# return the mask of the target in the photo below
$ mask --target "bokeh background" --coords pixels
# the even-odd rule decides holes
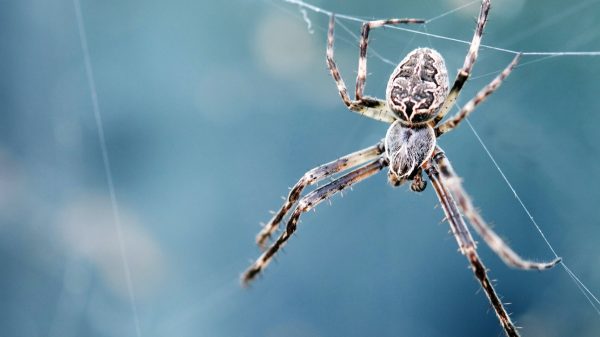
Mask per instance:
[[[431,188],[420,194],[387,185],[385,173],[370,179],[304,217],[297,235],[263,277],[249,289],[239,287],[238,276],[259,253],[253,237],[287,191],[307,169],[377,142],[385,133],[387,126],[346,111],[324,63],[327,16],[308,11],[309,28],[297,6],[277,1],[80,1],[120,215],[123,255],[116,227],[72,1],[4,0],[0,2],[0,296],[0,336],[137,336],[136,323],[123,267],[123,256],[128,264],[140,336],[502,336],[502,329],[449,232]],[[594,293],[600,293],[599,217],[600,147],[598,140],[600,56],[563,56],[548,58],[528,56],[498,91],[470,119],[557,251]],[[600,336],[600,318],[561,267],[542,273],[509,269],[482,243],[479,250],[524,336]],[[483,43],[512,50],[535,51],[573,51],[600,50],[600,2],[497,0],[493,7]],[[440,140],[485,218],[525,257],[546,261],[553,256],[467,125]],[[410,17],[433,18],[467,3],[460,0],[394,1],[335,1],[312,1],[325,9],[365,18]],[[392,29],[373,31],[372,48],[395,63],[416,46],[430,46],[442,52],[452,75],[462,64],[468,45]],[[478,8],[477,2],[416,30],[470,41]],[[512,54],[483,48],[473,76],[458,102],[463,103],[510,61]],[[346,83],[353,88],[358,53],[356,39],[338,25],[336,53]],[[371,56],[366,93],[382,97],[392,66]],[[359,33],[359,24],[341,20],[353,33]]]

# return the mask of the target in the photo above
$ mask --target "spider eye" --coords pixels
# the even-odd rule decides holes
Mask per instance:
[[[434,118],[436,111],[447,96],[448,86],[448,80],[447,71],[442,56],[433,49],[425,48],[418,48],[409,53],[399,64],[390,77],[387,88],[386,96],[387,104],[397,117],[408,124],[417,124],[426,122]]]

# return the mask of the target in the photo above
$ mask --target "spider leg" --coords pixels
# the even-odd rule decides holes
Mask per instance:
[[[336,173],[365,163],[375,159],[384,152],[384,142],[382,141],[377,144],[342,157],[329,163],[316,167],[305,173],[293,187],[289,193],[284,203],[280,209],[263,228],[257,236],[256,241],[260,248],[264,248],[265,244],[270,237],[277,229],[279,224],[286,214],[300,197],[304,188],[320,181]]]
[[[355,97],[357,101],[361,101],[363,98],[363,94],[366,81],[367,71],[367,53],[369,33],[371,29],[387,25],[410,24],[414,24],[425,23],[425,20],[419,19],[406,18],[402,19],[395,19],[377,20],[366,22],[362,24],[359,56],[358,69],[356,84]]]
[[[471,224],[492,250],[508,265],[515,268],[527,270],[542,270],[552,268],[561,261],[560,257],[549,262],[535,262],[523,259],[508,246],[487,224],[475,209],[469,197],[462,186],[460,179],[455,173],[449,161],[442,150],[438,148],[432,160],[438,168],[441,175],[441,179],[444,184],[457,199],[458,205]]]
[[[256,260],[256,262],[247,269],[242,276],[242,282],[246,285],[254,279],[270,262],[274,256],[286,243],[291,236],[295,232],[301,214],[314,208],[321,202],[331,197],[344,189],[377,173],[389,164],[385,158],[380,158],[368,164],[350,172],[343,176],[311,192],[301,199],[288,221],[286,230],[282,232],[278,239]]]
[[[496,77],[487,85],[477,93],[475,97],[470,100],[459,112],[450,119],[435,128],[436,136],[437,137],[454,129],[462,120],[470,115],[478,105],[484,101],[490,95],[495,91],[496,91],[503,81],[511,72],[517,64],[521,54],[517,54],[508,66]]]
[[[479,257],[476,250],[476,245],[458,209],[455,201],[447,190],[440,178],[439,173],[430,161],[424,165],[426,172],[430,179],[433,187],[441,204],[454,236],[458,243],[461,253],[466,256],[470,264],[472,271],[484,290],[505,332],[508,337],[519,337],[517,330],[489,279],[487,275],[487,271],[485,266]]]
[[[474,35],[464,62],[463,66],[459,71],[456,77],[453,85],[448,95],[439,110],[438,114],[434,120],[434,125],[440,122],[453,106],[464,84],[470,75],[474,64],[477,58],[483,32],[487,19],[490,8],[490,0],[483,0],[481,6]]]
[[[337,85],[341,97],[346,106],[351,110],[369,118],[392,124],[396,119],[393,113],[389,110],[385,101],[379,99],[362,96],[367,74],[366,62],[368,35],[370,28],[379,27],[388,24],[415,23],[424,23],[424,20],[416,19],[395,19],[371,21],[363,24],[360,45],[359,67],[356,85],[356,100],[351,100],[348,94],[346,86],[334,60],[334,36],[335,16],[331,15],[329,23],[326,59],[329,70]]]

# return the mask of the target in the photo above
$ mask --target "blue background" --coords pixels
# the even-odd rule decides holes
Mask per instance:
[[[327,16],[308,11],[312,35],[297,6],[277,1],[82,1],[81,5],[121,218],[122,234],[142,336],[500,336],[504,333],[448,230],[431,188],[420,194],[389,186],[382,173],[303,217],[298,234],[252,289],[241,289],[238,276],[259,253],[253,239],[260,226],[281,203],[280,197],[308,169],[376,142],[385,135],[386,125],[346,111],[324,63]],[[0,7],[0,336],[136,336],[136,331],[88,85],[73,1],[3,0]],[[597,295],[600,291],[598,140],[600,56],[526,57],[505,83],[470,119],[559,254]],[[600,336],[600,318],[561,267],[545,272],[523,272],[506,267],[482,242],[479,251],[524,336]],[[504,1],[494,1],[483,44],[521,51],[573,51],[600,50],[600,4],[596,1]],[[439,140],[483,215],[521,255],[537,260],[549,260],[553,256],[470,130],[464,125]],[[366,18],[405,17],[433,18],[465,3],[457,0],[349,2],[336,0],[314,2],[325,9]],[[469,45],[392,29],[374,30],[371,48],[396,63],[417,46],[431,46],[444,54],[451,77],[461,65]],[[510,61],[513,54],[484,48],[458,103],[464,103]],[[427,24],[427,32],[470,41],[478,3]],[[358,52],[356,39],[337,26],[336,55],[346,84],[353,89]],[[371,56],[366,93],[383,98],[387,77],[394,67]],[[341,20],[356,35],[360,25]]]

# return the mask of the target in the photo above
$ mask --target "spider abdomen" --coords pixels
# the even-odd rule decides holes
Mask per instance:
[[[445,99],[448,91],[448,76],[443,57],[436,51],[429,48],[418,48],[409,53],[398,65],[390,77],[386,92],[386,100],[389,107],[400,120],[409,125],[418,124],[431,120],[435,116],[436,111]]]
[[[386,156],[389,161],[390,172],[395,175],[398,179],[408,177],[427,160],[429,159],[432,154],[436,144],[435,134],[433,128],[427,125],[419,127],[409,127],[402,125],[399,120],[391,125],[387,132],[385,140],[385,146]]]

